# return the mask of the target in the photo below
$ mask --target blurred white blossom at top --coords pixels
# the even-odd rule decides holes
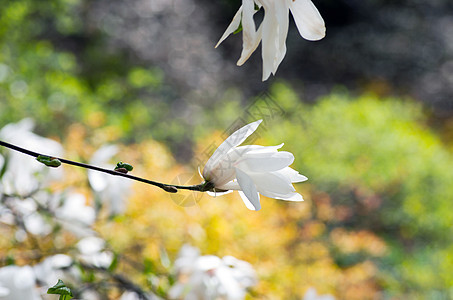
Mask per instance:
[[[221,299],[232,300],[237,300],[244,299],[247,289],[253,286],[257,283],[256,275],[252,266],[248,263],[229,256],[222,258],[216,256],[210,255],[201,256],[198,249],[185,244],[181,249],[178,257],[175,263],[175,269],[178,275],[178,279],[175,285],[170,289],[169,294],[170,299],[199,300]]]
[[[286,54],[286,40],[288,32],[289,22],[289,12],[291,12],[301,36],[308,40],[321,40],[325,35],[325,26],[324,21],[311,0],[242,0],[242,4],[235,16],[216,46],[216,47],[230,35],[242,26],[243,44],[243,49],[240,58],[236,64],[241,67],[256,49],[261,41],[262,43],[263,75],[262,80],[264,81],[268,79],[271,73],[275,75],[278,67]],[[256,29],[254,16],[257,11],[255,7],[259,8],[264,7],[264,18],[258,29]]]
[[[49,181],[55,179],[62,177],[62,168],[52,169],[38,162],[32,157],[16,151],[8,150],[7,155],[7,168],[5,173],[2,178],[2,184],[5,193],[27,195]],[[39,136],[32,132],[34,125],[34,121],[28,118],[16,123],[12,123],[5,126],[0,130],[0,139],[6,142],[46,155],[61,157],[63,153],[63,148],[59,143],[53,140]]]
[[[88,177],[91,187],[99,196],[102,202],[108,204],[110,210],[110,214],[114,215],[123,213],[126,210],[127,198],[130,193],[130,190],[132,182],[130,180],[117,176],[106,174],[92,170],[88,170]],[[115,165],[107,163],[118,153],[118,147],[114,145],[110,145],[102,147],[94,153],[89,164],[105,168],[114,169]]]

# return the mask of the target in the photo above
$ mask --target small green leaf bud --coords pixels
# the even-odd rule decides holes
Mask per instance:
[[[43,155],[39,155],[36,159],[38,161],[44,164],[49,167],[53,167],[55,168],[61,166],[61,162],[59,159]]]
[[[118,162],[116,167],[115,168],[116,171],[119,171],[117,170],[123,168],[126,169],[127,171],[131,171],[133,170],[133,166],[127,163],[123,163],[121,160],[120,162]]]

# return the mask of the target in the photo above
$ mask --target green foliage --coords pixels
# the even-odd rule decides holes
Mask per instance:
[[[140,60],[131,61],[127,53],[109,50],[103,32],[85,26],[87,0],[69,0],[63,1],[47,0],[41,1],[19,0],[5,3],[0,11],[0,116],[0,124],[16,122],[25,116],[31,116],[39,123],[38,132],[60,136],[73,122],[81,122],[95,128],[105,125],[114,126],[119,136],[126,136],[126,132],[134,139],[150,135],[148,128],[161,123],[169,114],[168,106],[158,104],[167,100],[168,91],[162,91],[164,76],[160,69],[151,67],[142,68]],[[167,131],[161,131],[162,137],[167,137]]]
[[[57,283],[52,287],[47,290],[47,294],[53,294],[60,295],[59,300],[69,300],[73,298],[73,296],[71,290],[65,285],[63,281],[59,279]]]
[[[367,228],[379,234],[392,244],[391,253],[380,262],[385,282],[392,282],[392,290],[428,295],[431,289],[448,290],[453,280],[451,269],[453,260],[450,249],[453,241],[450,232],[453,225],[453,214],[450,208],[453,192],[452,155],[436,134],[428,128],[421,106],[413,102],[396,99],[381,99],[372,95],[365,95],[358,98],[351,97],[346,93],[334,93],[312,106],[302,105],[287,112],[286,118],[272,123],[270,132],[265,135],[278,144],[284,136],[285,148],[295,153],[295,169],[308,176],[310,184],[318,191],[328,192],[335,206],[346,206],[351,213],[351,217],[341,221],[330,220],[331,226],[345,226],[358,229]],[[286,108],[289,100],[295,96],[289,87],[279,84],[274,86],[273,94],[277,102]]]

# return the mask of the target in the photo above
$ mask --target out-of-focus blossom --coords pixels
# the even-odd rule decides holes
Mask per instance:
[[[86,198],[81,194],[73,193],[64,198],[64,202],[62,206],[57,208],[55,214],[61,224],[68,230],[80,237],[88,236],[94,234],[90,227],[95,221],[95,212],[94,208],[86,204]]]
[[[307,178],[288,166],[294,162],[294,157],[292,153],[284,151],[277,151],[284,145],[272,146],[260,146],[256,145],[238,146],[257,129],[262,120],[259,120],[249,124],[236,131],[223,142],[214,153],[207,162],[203,171],[203,176],[205,180],[214,183],[214,192],[223,192],[231,190],[238,190],[241,197],[247,207],[252,210],[259,210],[261,207],[259,197],[259,193],[267,197],[284,200],[293,201],[303,201],[302,196],[295,191],[292,183],[305,181]]]
[[[77,269],[71,267],[73,262],[72,258],[66,255],[62,254],[58,254],[46,258],[40,263],[32,267],[33,268],[36,278],[41,284],[46,291],[48,287],[55,285],[59,279],[63,280],[65,283],[73,281],[80,276]]]
[[[244,299],[246,294],[246,290],[256,284],[256,276],[252,266],[248,263],[229,256],[221,258],[212,255],[200,256],[198,249],[185,245],[181,250],[177,260],[175,262],[175,268],[178,275],[178,282],[169,290],[169,297],[172,299],[183,299],[187,300],[196,299],[202,300],[215,299],[220,299],[235,300]]]
[[[0,297],[1,300],[37,300],[41,299],[37,290],[35,276],[32,267],[28,266],[21,267],[17,266],[7,266],[0,269],[0,293],[2,294]]]
[[[7,206],[0,207],[0,222],[10,225],[14,225],[19,221],[21,228],[20,227],[15,237],[19,240],[23,240],[26,236],[26,232],[35,235],[46,235],[51,232],[52,228],[38,211],[38,205],[34,200],[30,198],[24,199],[12,199],[8,200],[9,205]]]
[[[9,289],[0,285],[0,299],[4,299],[2,298],[6,296],[9,294]]]
[[[314,41],[322,39],[325,35],[325,25],[321,16],[311,0],[243,0],[241,6],[223,35],[220,39],[216,47],[232,33],[242,26],[243,38],[243,49],[239,60],[236,65],[240,66],[245,62],[256,49],[262,40],[263,75],[262,80],[264,81],[268,79],[271,73],[275,75],[278,67],[286,53],[286,40],[288,32],[289,22],[289,11],[291,12],[299,32],[303,38]],[[255,5],[259,8],[263,7],[265,12],[263,20],[257,31],[253,15],[257,12]]]
[[[146,298],[144,299],[142,298],[144,297],[140,297],[137,293],[129,291],[126,291],[121,295],[120,300],[150,300],[160,299],[156,296],[148,293],[146,295],[142,295]]]
[[[122,214],[125,210],[127,197],[130,192],[131,185],[131,181],[120,177],[114,176],[91,170],[88,170],[88,177],[90,184],[93,189],[99,196],[102,202],[108,204],[111,214]],[[106,168],[114,169],[115,165],[109,164],[108,163],[111,158],[118,153],[118,147],[114,145],[102,146],[98,151],[96,151],[90,161],[90,164]]]
[[[41,185],[50,180],[62,177],[62,168],[51,169],[38,162],[32,157],[16,151],[9,151],[7,159],[7,169],[2,178],[3,188],[5,193],[17,193],[21,195],[26,195],[37,189]],[[36,135],[32,131],[34,124],[31,119],[25,119],[17,123],[7,125],[0,130],[0,139],[7,142],[20,146],[32,151],[39,152],[46,155],[50,155],[58,157],[62,156],[63,150],[62,146],[57,142],[53,140]]]
[[[93,237],[88,237],[84,238],[77,243],[77,247],[80,253],[80,259],[84,262],[94,266],[99,267],[106,268],[110,266],[113,260],[114,256],[112,252],[105,250],[105,242],[102,238],[91,236]]]
[[[303,299],[301,300],[335,300],[335,297],[331,295],[318,295],[316,289],[314,288],[309,288],[304,295]]]

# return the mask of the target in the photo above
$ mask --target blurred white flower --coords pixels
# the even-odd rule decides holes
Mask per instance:
[[[34,235],[46,235],[51,232],[52,228],[45,220],[42,216],[38,211],[38,206],[36,202],[31,198],[21,199],[15,199],[8,200],[9,206],[0,207],[0,222],[11,225],[16,224],[18,219],[20,220],[21,226],[26,227],[24,228],[20,227],[17,232],[16,237],[18,240],[22,240],[26,238],[26,232]],[[26,231],[22,231],[25,229]]]
[[[307,178],[288,166],[294,162],[294,157],[292,153],[284,151],[277,151],[284,145],[272,146],[261,146],[255,145],[239,146],[249,136],[254,132],[262,121],[260,120],[249,124],[236,131],[223,142],[209,159],[204,168],[203,173],[204,180],[214,183],[214,193],[234,190],[238,190],[241,197],[247,207],[251,210],[259,210],[261,207],[259,197],[259,193],[267,197],[284,200],[293,201],[303,201],[302,196],[295,191],[292,183],[305,181]]]
[[[17,193],[21,195],[26,195],[35,190],[41,185],[50,180],[62,177],[62,168],[52,169],[38,162],[32,157],[16,151],[8,151],[7,164],[7,169],[2,178],[3,189],[5,193]],[[0,139],[35,152],[39,152],[46,155],[50,155],[60,157],[63,152],[62,146],[57,142],[37,135],[32,132],[35,123],[30,119],[23,119],[22,121],[4,126],[0,131]]]
[[[175,262],[175,268],[178,275],[178,280],[174,286],[170,289],[169,294],[170,299],[179,299],[190,300],[194,299],[205,300],[216,299],[239,300],[244,298],[246,294],[246,289],[256,285],[256,275],[252,266],[248,263],[229,256],[222,258],[212,255],[200,256],[198,249],[185,245],[181,250],[177,260]]]
[[[74,279],[79,277],[78,270],[74,268],[70,268],[73,262],[72,258],[66,255],[62,254],[58,254],[48,257],[38,264],[33,267],[34,272],[37,280],[42,284],[45,291],[50,287],[56,284],[59,279],[63,280],[66,284],[69,281],[74,281]]]
[[[63,205],[59,207],[55,210],[55,214],[61,224],[68,230],[80,237],[89,236],[93,234],[93,230],[91,230],[91,226],[95,220],[95,212],[94,208],[86,204],[86,198],[81,194],[75,193],[71,193],[65,197],[63,201]]]
[[[37,300],[41,299],[37,290],[35,276],[32,267],[28,266],[21,267],[12,265],[0,268],[0,286],[1,300]]]
[[[236,65],[241,66],[245,62],[256,49],[262,40],[263,77],[262,78],[263,82],[268,79],[271,73],[275,75],[278,67],[286,53],[286,38],[288,33],[289,21],[289,11],[291,12],[295,21],[297,27],[302,37],[308,40],[321,40],[325,35],[325,25],[321,16],[311,0],[242,0],[242,4],[235,16],[216,46],[216,47],[242,25],[243,43],[243,49],[239,60]],[[263,7],[265,14],[262,22],[257,31],[255,26],[254,15],[256,12],[255,5],[259,8]]]
[[[144,300],[142,296],[141,298],[137,293],[129,291],[125,291],[121,296],[119,300]],[[148,293],[149,294],[144,295],[145,299],[147,300],[160,299],[156,296]]]
[[[113,260],[114,256],[112,252],[105,250],[105,242],[102,238],[91,236],[93,237],[88,237],[84,238],[77,243],[77,247],[80,253],[79,258],[86,263],[87,263],[96,267],[108,268],[111,264]]]
[[[120,214],[124,212],[126,208],[126,204],[127,196],[129,195],[132,182],[124,178],[114,176],[91,170],[88,170],[88,178],[92,188],[99,196],[103,203],[108,203],[111,215]],[[114,169],[115,165],[109,164],[108,163],[111,158],[118,153],[118,147],[114,145],[102,146],[98,151],[96,151],[90,161],[90,164],[106,168]]]
[[[309,288],[306,292],[302,300],[335,300],[335,297],[331,295],[318,295],[316,289],[314,288]]]

